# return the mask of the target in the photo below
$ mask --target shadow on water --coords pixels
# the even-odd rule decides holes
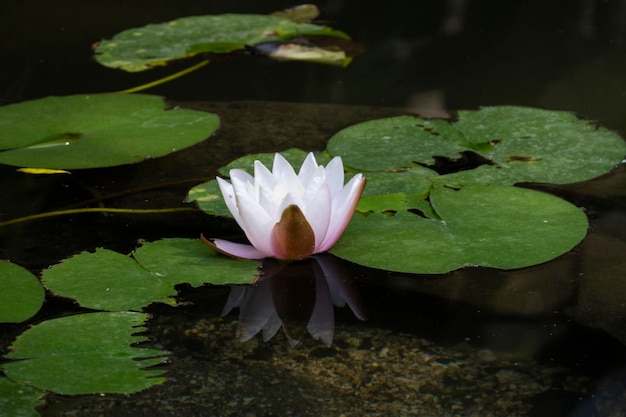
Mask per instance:
[[[402,275],[341,263],[342,273],[331,272],[313,261],[286,272],[267,262],[267,279],[250,287],[178,286],[180,307],[150,306],[149,345],[171,351],[167,383],[136,394],[67,397],[49,394],[41,413],[46,416],[182,416],[367,415],[612,417],[626,412],[624,361],[626,287],[623,282],[626,242],[626,174],[621,166],[615,172],[586,183],[560,187],[528,186],[549,191],[585,209],[590,221],[590,234],[575,250],[545,265],[508,272],[473,267],[441,276]],[[223,63],[151,91],[188,107],[219,113],[223,125],[217,137],[176,154],[135,165],[73,172],[71,176],[27,176],[0,166],[1,220],[72,207],[97,206],[141,208],[188,207],[184,200],[187,189],[214,176],[218,168],[241,154],[296,148],[322,150],[328,137],[343,127],[364,120],[419,111],[427,115],[446,115],[445,110],[496,104],[528,105],[576,111],[610,128],[626,132],[624,110],[626,26],[623,1],[516,1],[508,2],[456,0],[436,2],[364,2],[331,0],[319,3],[323,18],[364,44],[368,50],[345,69],[270,61],[260,58]],[[292,5],[283,3],[143,2],[112,1],[98,4],[64,0],[54,8],[39,0],[0,5],[1,54],[12,58],[0,67],[0,101],[9,103],[51,95],[119,90],[171,73],[170,69],[132,75],[101,68],[91,60],[90,44],[119,30],[187,15],[232,12],[268,12]],[[129,253],[140,239],[239,234],[236,224],[196,212],[163,215],[88,214],[54,217],[0,228],[0,255],[36,272],[77,252],[103,247]],[[35,321],[72,311],[76,307],[66,300],[51,298]],[[23,326],[3,326],[0,341],[3,353]],[[341,292],[337,283],[355,286]],[[334,308],[346,302],[351,308]]]

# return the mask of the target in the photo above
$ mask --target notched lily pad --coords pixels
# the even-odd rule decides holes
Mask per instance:
[[[378,171],[405,169],[416,164],[428,167],[434,167],[436,157],[456,160],[465,152],[473,152],[489,163],[445,175],[429,177],[436,183],[456,186],[475,183],[498,184],[512,184],[524,182],[563,184],[588,180],[608,172],[621,162],[626,154],[626,144],[619,135],[567,112],[518,107],[502,106],[498,107],[486,107],[477,111],[460,111],[456,122],[435,119],[427,120],[410,116],[403,116],[374,120],[351,126],[334,135],[327,144],[330,154],[342,156],[346,165],[357,170]]]
[[[70,169],[104,167],[140,162],[146,159],[159,157],[191,146],[210,137],[220,125],[218,115],[199,111],[174,108],[166,110],[162,97],[148,95],[108,93],[108,94],[79,95],[60,97],[49,97],[0,107],[0,163],[24,167],[58,169]]]
[[[70,316],[45,321],[34,326],[19,336],[10,348],[11,352],[5,356],[16,361],[2,364],[0,367],[10,379],[34,387],[66,395],[88,394],[105,392],[110,393],[129,393],[139,391],[165,381],[162,370],[151,370],[143,369],[160,363],[167,352],[153,349],[130,347],[148,339],[139,335],[148,317],[146,314],[127,312],[102,312]]]
[[[232,14],[197,16],[186,17],[160,24],[150,24],[142,27],[128,29],[117,34],[111,40],[102,40],[95,48],[96,60],[102,65],[131,72],[143,71],[172,61],[193,57],[200,54],[220,54],[233,52],[264,43],[286,43],[297,37],[309,37],[313,39],[319,36],[350,39],[345,33],[323,26],[307,23],[294,22],[287,17],[276,15]],[[343,59],[333,56],[327,63],[345,65],[350,61],[344,51],[329,49],[320,45],[319,49],[343,53]],[[289,59],[289,54],[282,53],[280,59]]]
[[[25,269],[8,261],[0,260],[0,322],[6,322],[17,323],[28,319],[38,312],[42,305],[45,297],[45,293],[43,288],[39,281],[35,276]]]
[[[160,302],[172,305],[176,303],[172,297],[176,294],[173,286],[183,283],[199,286],[205,283],[218,284],[241,284],[253,282],[258,273],[259,262],[255,261],[234,262],[210,250],[198,240],[192,239],[172,238],[153,242],[145,243],[135,251],[132,257],[105,249],[98,249],[94,252],[83,252],[60,263],[43,272],[42,279],[47,288],[58,295],[74,299],[82,306],[99,310],[121,311],[130,310],[138,311],[153,302]]]

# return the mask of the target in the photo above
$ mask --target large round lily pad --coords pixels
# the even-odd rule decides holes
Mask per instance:
[[[458,190],[442,187],[434,188],[430,194],[430,202],[438,218],[429,218],[407,211],[401,211],[394,214],[371,213],[367,215],[355,214],[347,230],[331,251],[335,255],[365,266],[393,271],[430,274],[443,273],[467,266],[482,266],[506,269],[519,268],[545,262],[570,250],[583,239],[587,230],[587,219],[582,210],[559,198],[542,192],[509,186],[476,184],[466,186]]]
[[[0,163],[17,166],[38,168],[67,169],[104,167],[139,162],[147,159],[159,157],[193,145],[211,136],[219,126],[219,118],[215,114],[178,108],[166,109],[162,98],[157,96],[110,93],[59,97],[49,97],[0,107]]]
[[[102,65],[131,72],[142,71],[157,66],[165,65],[170,61],[178,60],[206,53],[227,53],[263,43],[287,41],[297,36],[322,35],[348,39],[345,33],[327,27],[306,23],[297,23],[287,18],[273,15],[230,14],[185,17],[169,22],[128,29],[119,33],[109,40],[102,40],[95,49],[96,59]]]

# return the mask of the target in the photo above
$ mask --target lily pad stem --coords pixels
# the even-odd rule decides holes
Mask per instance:
[[[135,209],[113,208],[89,208],[71,209],[47,212],[22,217],[2,222],[0,222],[0,227],[2,227],[14,224],[50,217],[73,214],[98,212],[103,213],[117,213],[136,214],[159,213],[159,214],[186,211],[198,211],[198,209],[191,207],[180,207],[178,208],[148,209]]]
[[[117,91],[120,93],[133,93],[145,90],[165,83],[171,81],[196,70],[203,67],[209,63],[209,60],[204,60],[190,67],[178,72],[154,81],[135,87],[130,88],[125,90]]]

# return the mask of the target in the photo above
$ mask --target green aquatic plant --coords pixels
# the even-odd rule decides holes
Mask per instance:
[[[8,261],[0,260],[0,323],[18,323],[27,320],[37,313],[43,304],[45,295],[44,290],[36,276],[20,266]]]
[[[217,115],[205,112],[176,108],[167,109],[162,97],[149,95],[105,93],[59,97],[49,97],[0,107],[0,163],[16,166],[35,168],[74,169],[105,167],[134,163],[166,155],[193,145],[210,137],[219,128],[219,119]]]
[[[161,350],[135,347],[130,345],[145,341],[147,337],[136,335],[143,330],[149,315],[133,312],[98,312],[62,317],[44,321],[33,326],[19,336],[10,347],[11,352],[5,356],[12,361],[1,364],[0,368],[10,380],[43,390],[69,395],[106,392],[117,393],[135,392],[165,381],[162,370],[145,369],[160,363],[167,352]]]
[[[566,112],[504,106],[459,112],[456,120],[426,119],[409,116],[373,120],[348,127],[332,137],[320,158],[342,156],[347,172],[363,171],[368,183],[351,224],[331,252],[347,260],[370,267],[412,273],[443,273],[467,266],[485,266],[506,269],[520,268],[545,262],[569,251],[585,237],[588,223],[584,212],[567,201],[542,192],[511,186],[518,183],[535,182],[564,184],[592,179],[609,171],[622,161],[626,152],[626,145],[619,135]],[[207,213],[229,216],[214,180],[193,188],[188,195]],[[452,166],[463,158],[480,161],[460,170],[443,173],[436,172],[437,161],[445,160]],[[289,149],[284,156],[293,164],[303,163],[306,152]],[[227,165],[251,170],[253,162],[249,156]],[[272,155],[254,155],[261,160],[267,160]]]
[[[250,48],[255,49],[260,53],[282,60],[299,60],[344,66],[352,60],[344,51],[337,47],[329,48],[315,45],[315,37],[335,38],[341,40],[350,40],[345,33],[325,26],[295,21],[283,14],[271,15],[241,14],[223,14],[221,15],[193,16],[181,18],[168,22],[127,29],[117,34],[112,39],[99,41],[94,48],[96,60],[102,65],[130,72],[142,71],[183,59],[210,54],[216,55],[232,53]],[[302,41],[307,36],[307,42]]]

